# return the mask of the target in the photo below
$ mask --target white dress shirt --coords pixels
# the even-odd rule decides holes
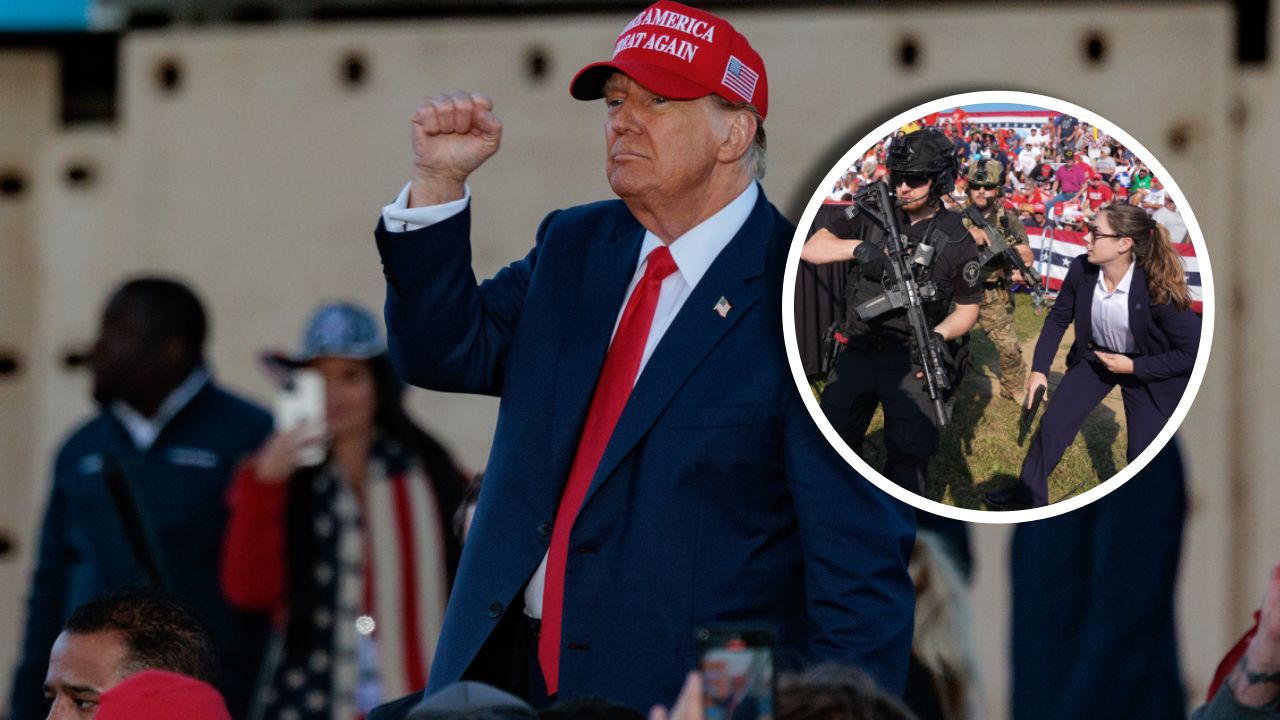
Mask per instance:
[[[1105,272],[1099,271],[1092,302],[1092,339],[1095,344],[1113,351],[1125,353],[1134,353],[1137,349],[1135,341],[1129,325],[1129,307],[1130,289],[1135,265],[1132,261],[1124,276],[1112,292],[1106,289]]]
[[[740,195],[716,213],[675,240],[668,247],[678,270],[664,279],[637,375],[637,380],[663,336],[698,283],[714,261],[745,223],[755,204],[759,194],[758,184],[752,181]],[[468,186],[462,199],[439,205],[414,208],[407,208],[409,186],[407,184],[395,201],[383,208],[384,225],[391,232],[415,230],[446,220],[464,209],[469,201],[470,191]],[[525,614],[534,618],[541,618],[547,559],[546,554],[524,590]],[[615,333],[626,305],[645,272],[649,254],[663,242],[651,231],[646,230],[639,254],[640,259],[615,320]]]
[[[123,401],[113,401],[108,408],[125,428],[136,448],[143,453],[149,450],[162,430],[191,400],[210,379],[210,373],[203,367],[198,367],[167,396],[158,408],[154,416],[147,418]]]

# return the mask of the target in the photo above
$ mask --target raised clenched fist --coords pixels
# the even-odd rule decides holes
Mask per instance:
[[[498,150],[503,127],[493,112],[493,101],[482,93],[458,92],[430,97],[418,107],[411,121],[411,136],[414,155],[414,171],[410,195],[410,206],[438,204],[463,197],[466,178]]]

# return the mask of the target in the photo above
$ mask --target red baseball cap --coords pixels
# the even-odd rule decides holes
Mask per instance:
[[[577,73],[570,85],[571,96],[582,101],[603,98],[603,84],[613,72],[622,72],[653,93],[673,99],[688,100],[714,94],[733,102],[747,102],[756,106],[762,119],[767,115],[767,78],[763,61],[744,36],[737,32],[729,22],[713,14],[669,0],[659,0],[629,22],[618,37],[611,60],[589,64]]]
[[[100,720],[169,720],[176,717],[185,720],[231,720],[223,698],[214,687],[196,679],[166,671],[148,670],[131,676],[102,695],[96,717]]]

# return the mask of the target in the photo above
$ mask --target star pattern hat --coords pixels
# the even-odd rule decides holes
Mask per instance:
[[[378,320],[367,310],[349,301],[339,301],[323,305],[316,310],[303,334],[300,351],[292,354],[270,353],[268,358],[288,366],[306,365],[318,357],[333,357],[353,359],[370,359],[385,352],[387,348]]]

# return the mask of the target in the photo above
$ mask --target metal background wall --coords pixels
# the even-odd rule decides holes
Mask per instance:
[[[192,280],[212,310],[212,364],[223,381],[265,400],[271,389],[254,361],[259,349],[293,345],[307,313],[323,297],[351,297],[379,307],[383,282],[370,233],[380,206],[393,198],[409,173],[408,118],[421,96],[463,87],[488,91],[505,126],[502,151],[474,176],[477,273],[486,275],[527,252],[537,222],[547,210],[610,195],[602,173],[602,107],[569,100],[566,83],[580,65],[606,55],[619,28],[633,13],[134,32],[122,40],[118,122],[66,130],[56,123],[57,64],[52,54],[0,52],[0,168],[19,167],[28,179],[24,194],[0,198],[0,349],[18,348],[26,372],[0,382],[0,527],[19,539],[18,551],[0,562],[0,704],[17,648],[34,537],[45,499],[51,454],[72,424],[90,411],[85,373],[63,368],[63,357],[90,342],[104,294],[130,272],[163,270]],[[1125,128],[1162,161],[1191,201],[1211,255],[1220,306],[1209,374],[1180,434],[1192,469],[1192,501],[1179,598],[1184,667],[1191,695],[1200,697],[1217,660],[1247,623],[1280,537],[1267,512],[1280,498],[1267,470],[1279,464],[1277,384],[1267,360],[1280,352],[1280,329],[1270,320],[1260,292],[1280,258],[1267,233],[1280,219],[1271,193],[1280,177],[1276,135],[1280,83],[1271,67],[1243,72],[1235,64],[1229,5],[1039,7],[1027,4],[998,8],[914,5],[900,11],[855,9],[725,11],[767,59],[771,88],[768,194],[794,220],[820,177],[864,131],[918,102],[969,89],[1017,89],[1054,95],[1091,109]],[[1005,716],[1008,527],[974,527],[978,564],[974,624],[992,717]],[[419,417],[472,468],[484,467],[497,402],[418,391],[412,398]],[[349,85],[342,69],[353,54],[365,62],[365,82]],[[915,43],[916,63],[902,62],[903,42]],[[547,60],[542,77],[530,71],[530,56]],[[171,90],[161,84],[166,66],[179,80]],[[1090,59],[1088,39],[1100,41],[1101,59]]]

